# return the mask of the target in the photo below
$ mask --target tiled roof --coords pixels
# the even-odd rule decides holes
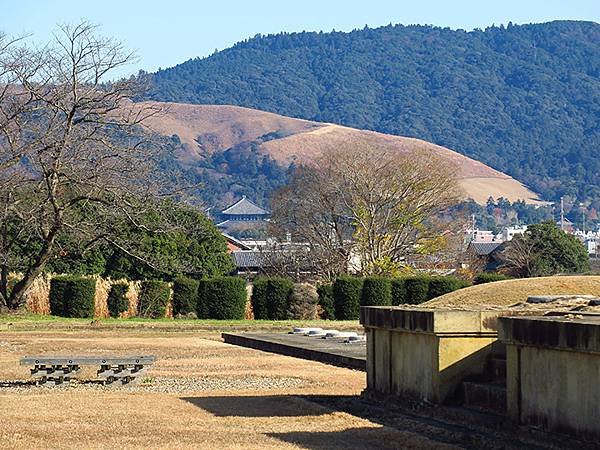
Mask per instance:
[[[222,214],[227,215],[268,215],[269,212],[249,200],[244,196],[242,199],[222,211]]]
[[[268,260],[260,251],[237,251],[232,253],[232,254],[236,267],[239,268],[265,267],[269,265]]]
[[[477,255],[483,256],[491,254],[495,250],[502,244],[498,242],[470,242],[470,246]]]
[[[242,250],[250,250],[251,248],[250,246],[232,236],[229,235],[223,232],[221,232],[221,233],[226,240],[230,243],[238,247]]]

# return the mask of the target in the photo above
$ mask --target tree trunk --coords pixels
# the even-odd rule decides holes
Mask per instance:
[[[8,283],[8,274],[9,272],[7,264],[2,264],[0,271],[0,295],[2,296],[2,300],[5,306],[9,306]]]
[[[25,296],[28,290],[36,279],[43,271],[47,263],[51,256],[54,246],[56,236],[60,228],[59,226],[55,226],[49,233],[42,248],[33,263],[28,269],[21,280],[15,284],[8,298],[8,308],[13,309],[17,309],[25,303]]]

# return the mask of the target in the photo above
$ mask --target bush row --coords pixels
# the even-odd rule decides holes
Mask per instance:
[[[219,277],[200,281],[186,278],[179,278],[174,281],[172,304],[174,316],[195,314],[197,317],[215,319],[243,319],[245,315],[246,297],[246,281],[237,277]],[[50,283],[50,302],[51,314],[64,317],[93,317],[96,286],[96,279],[74,276],[60,276],[52,279]],[[169,283],[157,280],[147,280],[142,282],[138,300],[138,308],[137,313],[140,317],[155,318],[165,317],[171,296],[171,287]],[[127,297],[129,287],[127,283],[117,282],[111,286],[107,300],[107,306],[111,317],[120,317],[122,313],[129,309],[129,301]]]
[[[469,282],[451,276],[437,277],[420,275],[416,276],[390,279],[383,277],[368,277],[363,279],[354,277],[340,277],[331,285],[321,285],[318,289],[318,300],[323,312],[322,318],[344,320],[358,320],[360,312],[360,306],[366,306],[412,304],[419,304],[450,292],[469,286]]]

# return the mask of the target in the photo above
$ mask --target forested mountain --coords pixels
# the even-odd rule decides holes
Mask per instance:
[[[600,25],[589,22],[561,21],[541,24],[487,28],[470,32],[426,26],[390,26],[349,32],[314,33],[310,32],[257,36],[204,59],[195,59],[150,75],[153,85],[148,97],[152,99],[192,103],[241,105],[296,117],[419,138],[453,149],[479,160],[524,182],[547,199],[554,200],[563,195],[577,196],[579,201],[599,199],[600,193]]]

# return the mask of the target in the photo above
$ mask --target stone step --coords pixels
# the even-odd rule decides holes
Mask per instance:
[[[464,406],[470,408],[481,409],[501,414],[506,414],[506,404],[507,400],[506,387],[500,384],[494,383],[486,383],[470,381],[463,382],[464,402]]]
[[[488,361],[488,365],[487,370],[491,380],[495,382],[506,383],[507,363],[505,358],[491,357]]]

